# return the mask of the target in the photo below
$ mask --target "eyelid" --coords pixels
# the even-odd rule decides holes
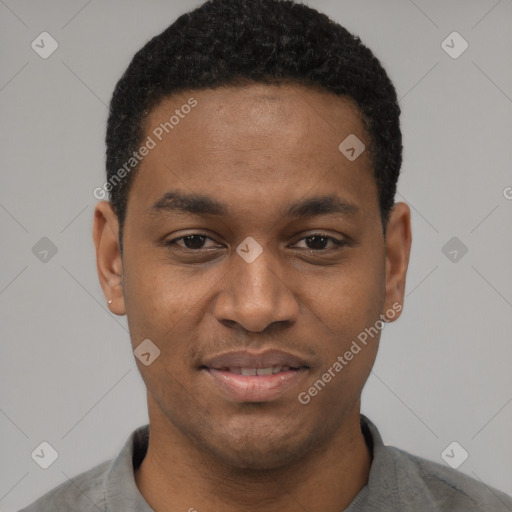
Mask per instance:
[[[291,245],[294,245],[309,238],[318,237],[326,238],[332,242],[334,246],[331,249],[332,250],[346,246],[348,242],[344,237],[340,238],[335,237],[320,231],[316,231],[303,236]],[[176,242],[185,238],[193,236],[203,237],[212,241],[218,243],[213,237],[208,234],[201,232],[192,232],[172,239],[164,243],[166,246],[177,245]],[[190,249],[184,246],[179,245],[180,248],[193,252],[199,252],[203,250],[213,249],[211,248]],[[306,250],[317,252],[326,252],[330,249],[316,249],[303,248]]]
[[[344,237],[340,238],[324,233],[320,232],[313,232],[302,237],[295,242],[295,244],[309,238],[318,237],[325,238],[333,242],[334,247],[330,250],[340,248],[347,245],[348,241]],[[304,248],[307,250],[317,252],[326,252],[330,249],[314,249]]]
[[[208,239],[214,242],[218,243],[213,237],[205,233],[199,232],[194,232],[179,236],[167,241],[164,243],[166,246],[175,245],[178,241],[188,237],[194,236],[203,237]],[[187,248],[187,247],[182,246],[178,246],[186,250],[188,250],[194,252],[198,252],[203,249],[195,249],[197,250]]]

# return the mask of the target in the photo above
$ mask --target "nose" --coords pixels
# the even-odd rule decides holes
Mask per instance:
[[[214,314],[219,322],[230,325],[237,324],[251,332],[262,332],[271,324],[279,322],[294,324],[297,320],[299,305],[289,284],[279,274],[285,274],[280,272],[268,252],[264,251],[257,259],[248,264],[236,254],[232,272],[226,279],[222,291],[217,297],[214,308]]]

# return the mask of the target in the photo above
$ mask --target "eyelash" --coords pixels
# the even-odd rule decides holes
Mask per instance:
[[[329,249],[311,249],[305,248],[302,250],[308,250],[314,252],[326,252],[330,250],[336,250],[341,248],[347,245],[347,242],[322,233],[314,233],[300,239],[297,243],[301,241],[317,237],[323,238],[327,239],[332,242],[334,246]],[[207,239],[215,241],[209,236],[203,233],[193,233],[191,234],[182,236],[169,241],[164,245],[169,246],[176,245],[176,241],[177,242],[186,238],[191,237],[203,237]],[[182,249],[193,252],[199,252],[205,249],[204,248],[196,249],[191,249],[184,246],[178,246]]]

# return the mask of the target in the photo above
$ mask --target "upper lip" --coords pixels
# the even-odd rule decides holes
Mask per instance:
[[[211,369],[215,369],[219,370],[225,368],[253,368],[258,369],[267,368],[275,366],[287,366],[291,368],[299,368],[308,367],[307,362],[302,358],[293,354],[279,350],[267,350],[256,353],[245,350],[243,351],[232,351],[219,354],[207,359],[203,366]]]

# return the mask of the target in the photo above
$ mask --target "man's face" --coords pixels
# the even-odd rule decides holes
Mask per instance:
[[[147,387],[151,427],[191,440],[195,446],[239,467],[270,468],[289,463],[334,437],[348,417],[358,414],[360,394],[376,357],[379,335],[374,336],[340,371],[330,371],[335,375],[306,405],[298,399],[348,351],[361,332],[376,323],[397,298],[386,285],[386,251],[379,212],[377,190],[367,150],[352,162],[337,147],[352,133],[368,147],[370,143],[353,104],[334,95],[299,86],[249,86],[184,93],[162,102],[149,116],[145,131],[157,144],[143,160],[130,190],[123,240],[123,303],[116,312],[127,313],[133,349],[148,338],[160,349],[160,356],[147,366],[137,362]],[[198,102],[168,133],[157,129],[192,97]],[[177,196],[205,196],[205,201],[178,201]]]

